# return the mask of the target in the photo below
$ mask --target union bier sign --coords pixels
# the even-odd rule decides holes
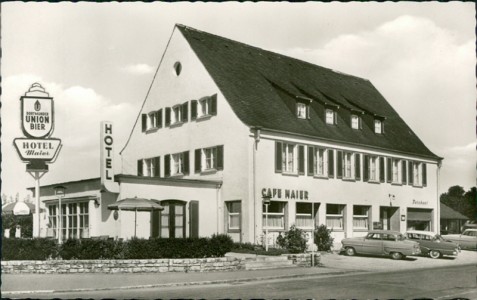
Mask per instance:
[[[54,111],[53,100],[40,84],[34,83],[25,95],[20,97],[21,105],[21,112],[22,128],[25,138],[18,138],[14,139],[14,145],[19,155],[24,162],[30,162],[27,166],[27,171],[31,171],[28,166],[35,166],[35,171],[47,171],[48,169],[45,163],[50,162],[56,157],[61,147],[61,139],[50,138],[53,132],[54,126]]]

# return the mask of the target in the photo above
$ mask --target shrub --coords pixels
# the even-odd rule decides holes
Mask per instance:
[[[232,238],[228,235],[224,234],[213,234],[210,240],[210,244],[209,248],[210,254],[214,257],[223,257],[226,253],[231,251],[233,247],[233,242]]]
[[[2,238],[2,260],[44,260],[52,258],[56,258],[58,255],[58,249],[56,244],[56,240],[48,239],[44,238],[30,239],[24,239]]]
[[[293,224],[287,232],[286,231],[284,237],[280,234],[277,240],[277,244],[281,247],[288,250],[291,253],[303,253],[306,249],[306,245],[307,239],[305,231],[298,228]]]
[[[135,237],[126,242],[124,254],[124,259],[140,259],[157,258],[155,254],[152,250],[154,250],[150,241],[149,240]]]
[[[316,226],[314,233],[314,241],[319,251],[329,251],[333,247],[333,243],[334,239],[331,235],[331,230],[326,227],[326,225],[321,225],[317,227]]]

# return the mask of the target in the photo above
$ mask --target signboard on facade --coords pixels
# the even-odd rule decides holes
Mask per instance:
[[[108,191],[113,192],[118,192],[118,184],[114,182],[114,153],[113,124],[108,121],[101,121],[100,147],[100,161],[101,183],[102,187]]]

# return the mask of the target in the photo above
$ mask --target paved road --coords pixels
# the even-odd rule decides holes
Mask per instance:
[[[419,298],[442,299],[477,299],[477,265],[467,265],[465,266],[455,266],[421,270],[380,273],[364,273],[349,275],[333,275],[260,281],[213,285],[191,286],[103,291],[78,292],[74,293],[57,293],[39,296],[43,298],[92,298],[96,299],[105,298],[121,299],[128,298],[144,299],[171,298],[203,298],[207,299],[218,298],[246,299],[257,298],[279,298],[304,299],[308,298],[323,299],[335,298],[340,299],[415,299]],[[15,295],[15,297],[22,298],[32,295]]]

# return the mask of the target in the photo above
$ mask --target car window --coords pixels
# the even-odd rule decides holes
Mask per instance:
[[[477,236],[477,231],[465,231],[463,234],[463,235],[470,236]]]
[[[369,239],[376,240],[380,240],[381,238],[381,234],[379,233],[371,233],[369,234],[368,234],[367,238]]]
[[[421,234],[422,240],[432,240],[432,237],[429,235],[427,235],[423,234],[422,236]]]
[[[419,236],[417,234],[413,233],[408,233],[406,234],[409,239],[415,240],[419,240]]]

